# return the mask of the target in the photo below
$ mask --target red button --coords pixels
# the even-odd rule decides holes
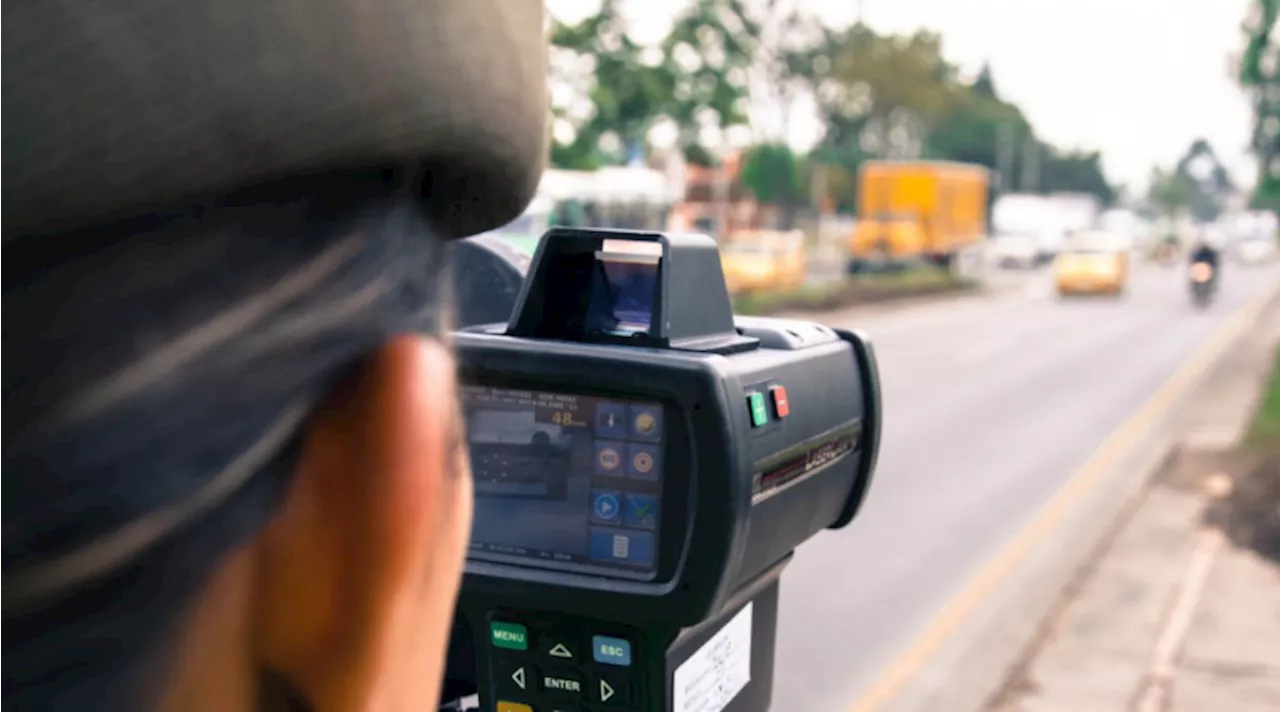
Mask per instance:
[[[786,388],[782,386],[770,386],[770,392],[776,417],[780,418],[784,418],[788,416],[790,411]]]

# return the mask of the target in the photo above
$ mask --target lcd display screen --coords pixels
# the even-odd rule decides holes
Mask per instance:
[[[604,567],[623,577],[647,579],[657,570],[665,434],[663,409],[660,403],[606,399],[569,394],[470,386],[463,386],[463,403],[475,492],[475,511],[470,550],[470,557],[572,571],[592,571]]]

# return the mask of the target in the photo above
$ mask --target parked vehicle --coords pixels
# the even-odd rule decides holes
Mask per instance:
[[[803,234],[799,232],[753,231],[738,233],[732,242],[721,246],[721,261],[727,287],[731,295],[767,289],[793,289],[803,284],[807,275],[807,269]]]
[[[870,161],[861,166],[858,181],[858,223],[849,239],[849,269],[855,273],[883,265],[924,260],[949,268],[961,252],[979,243],[987,234],[988,171],[983,166],[966,163]]]

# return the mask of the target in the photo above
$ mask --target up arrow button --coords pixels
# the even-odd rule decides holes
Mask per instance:
[[[549,655],[560,658],[567,659],[572,659],[574,654],[562,643],[556,643],[549,651]]]
[[[606,702],[615,695],[615,690],[604,680],[600,680],[600,698],[601,702]]]

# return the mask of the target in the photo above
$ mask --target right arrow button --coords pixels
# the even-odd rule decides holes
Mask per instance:
[[[596,690],[598,695],[596,701],[609,706],[626,706],[631,703],[629,685],[625,678],[615,675],[599,678]]]

